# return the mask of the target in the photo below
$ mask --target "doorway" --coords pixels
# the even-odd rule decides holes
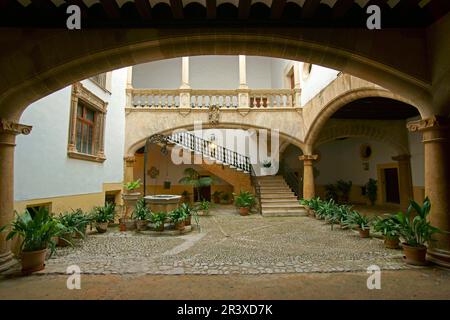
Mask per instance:
[[[194,187],[194,202],[203,201],[201,200],[211,201],[211,186],[205,186],[198,188]],[[205,177],[210,177],[208,176],[202,175],[198,177],[200,178]],[[199,197],[199,193],[200,195],[200,200]]]
[[[383,171],[385,191],[385,202],[390,203],[400,204],[399,184],[398,179],[398,172],[397,168],[384,168]]]

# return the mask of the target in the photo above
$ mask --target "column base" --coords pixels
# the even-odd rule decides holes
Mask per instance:
[[[440,249],[433,248],[429,248],[427,252],[427,259],[435,264],[446,268],[450,268],[450,251],[448,251]]]
[[[1,255],[0,256],[0,273],[8,270],[16,266],[19,262],[16,260],[11,252],[8,252]]]

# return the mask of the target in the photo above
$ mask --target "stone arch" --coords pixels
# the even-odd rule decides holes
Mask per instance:
[[[168,134],[176,130],[185,130],[189,131],[194,129],[194,124],[189,124],[187,125],[183,125],[166,130],[155,132],[150,133],[145,137],[133,142],[131,142],[129,147],[125,151],[125,157],[129,157],[134,155],[137,150],[144,146],[145,142],[149,136],[159,133],[160,134]],[[254,126],[243,124],[238,125],[234,123],[223,123],[212,125],[214,124],[205,123],[207,124],[202,124],[202,128],[207,129],[262,129],[271,130],[268,128]],[[280,133],[280,139],[281,137],[280,145],[280,149],[283,143],[287,143],[286,145],[292,144],[301,149],[304,153],[304,143],[297,139],[281,132]]]
[[[404,135],[394,135],[381,128],[374,125],[358,122],[350,122],[343,125],[333,125],[325,127],[322,131],[314,146],[316,148],[321,145],[340,138],[353,137],[363,137],[388,144],[394,148],[399,156],[400,155],[409,154],[407,139],[402,139]]]
[[[86,30],[81,33],[67,33],[71,31],[39,30],[30,34],[21,34],[22,47],[3,45],[10,50],[2,56],[14,57],[14,64],[7,59],[0,60],[0,68],[3,72],[4,80],[0,80],[0,117],[16,121],[29,104],[70,84],[105,71],[146,62],[178,57],[214,54],[231,55],[245,54],[283,58],[317,64],[343,71],[376,83],[418,102],[425,107],[431,106],[428,75],[424,64],[418,64],[412,69],[397,59],[392,59],[393,53],[385,53],[377,48],[372,34],[358,30],[302,30],[300,36],[298,29],[294,30],[279,28],[255,29],[230,29],[222,28],[213,31],[207,29],[117,30]],[[405,34],[397,34],[393,31],[385,30],[384,32],[400,39]],[[349,37],[361,44],[357,47],[348,43]],[[399,61],[397,67],[392,67],[392,61]]]
[[[361,88],[350,90],[338,96],[325,105],[311,121],[311,125],[307,130],[305,137],[305,144],[310,145],[314,145],[319,137],[326,123],[334,113],[347,104],[362,98],[375,97],[389,98],[390,99],[400,101],[411,105],[418,109],[423,117],[424,110],[413,103],[410,100],[400,96],[380,87],[361,87]]]

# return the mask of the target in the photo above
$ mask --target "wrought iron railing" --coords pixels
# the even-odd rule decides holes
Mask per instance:
[[[252,186],[254,187],[257,200],[259,207],[259,211],[261,210],[260,187],[252,164],[249,157],[236,152],[219,145],[216,145],[213,141],[206,140],[188,132],[177,132],[167,137],[169,141],[190,150],[195,153],[199,153],[204,157],[212,158],[219,162],[230,165],[230,167],[235,168],[244,172],[250,174]]]

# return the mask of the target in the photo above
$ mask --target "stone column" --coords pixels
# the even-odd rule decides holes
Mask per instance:
[[[180,108],[185,110],[180,111],[184,114],[188,114],[186,113],[190,112],[191,106],[191,89],[189,83],[189,57],[182,57],[182,82],[180,87],[179,104]]]
[[[300,62],[295,62],[294,65],[294,107],[299,108],[301,108],[301,90],[300,71]]]
[[[399,187],[400,201],[401,209],[405,210],[408,208],[410,200],[414,198],[413,193],[412,177],[411,172],[411,167],[410,160],[411,156],[407,154],[399,155],[391,158],[398,162]]]
[[[136,161],[135,157],[134,156],[124,157],[124,183],[128,183],[129,182],[134,181],[134,165]]]
[[[449,118],[434,116],[433,117],[421,120],[411,122],[407,124],[408,129],[413,132],[420,131],[423,133],[424,152],[425,162],[425,196],[428,196],[431,202],[431,206],[430,221],[432,225],[438,227],[443,233],[434,235],[435,242],[429,243],[428,258],[429,260],[446,267],[450,267],[450,154],[449,131]]]
[[[303,155],[299,157],[299,160],[303,161],[304,170],[303,181],[303,198],[306,199],[311,199],[315,197],[315,190],[314,175],[313,164],[314,160],[317,160],[318,156],[319,155],[314,155],[310,154],[312,155]]]
[[[247,114],[249,111],[250,104],[249,91],[246,81],[246,56],[244,55],[239,55],[239,87],[237,91],[238,91],[238,107],[240,110],[241,114]]]
[[[31,127],[23,125],[4,119],[0,119],[0,226],[4,226],[10,224],[14,218],[14,152],[16,135],[21,134],[28,135],[31,131]],[[10,248],[10,241],[6,241],[6,236],[9,229],[8,228],[0,234],[0,272],[6,270],[14,265],[16,262],[13,258]]]

